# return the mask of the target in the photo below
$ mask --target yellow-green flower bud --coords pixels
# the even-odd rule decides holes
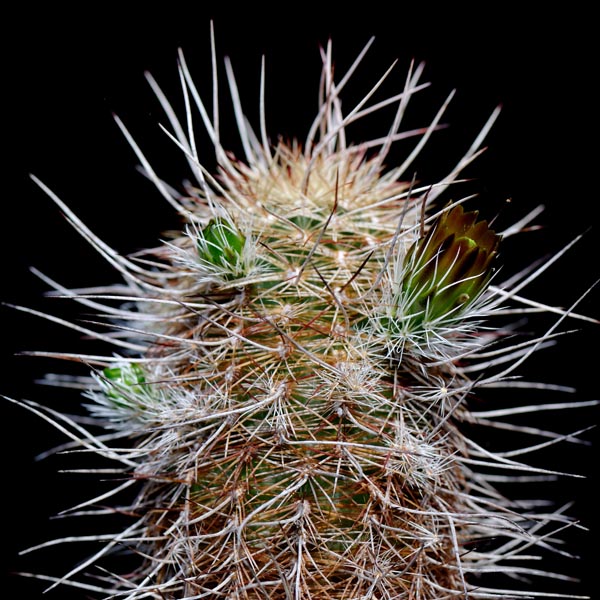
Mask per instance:
[[[406,269],[401,285],[403,297],[406,301],[403,313],[409,317],[412,325],[435,321],[449,316],[454,317],[463,312],[484,290],[493,271],[492,266],[500,239],[499,235],[489,228],[486,221],[477,221],[478,211],[464,212],[462,206],[458,205],[443,214],[434,224],[425,236],[415,242],[408,251],[405,261]]]

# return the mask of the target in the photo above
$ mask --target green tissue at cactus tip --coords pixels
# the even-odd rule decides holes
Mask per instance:
[[[500,236],[490,229],[486,221],[477,221],[478,211],[464,212],[462,206],[458,205],[443,214],[434,224],[425,236],[415,242],[408,251],[405,262],[408,266],[402,281],[402,291],[406,301],[404,311],[413,325],[456,316],[471,304],[485,289],[493,272],[492,265],[497,253]]]
[[[147,388],[145,375],[139,364],[135,363],[129,365],[121,367],[108,367],[103,370],[103,374],[106,381],[106,392],[107,396],[122,403],[129,387],[134,392]]]
[[[211,220],[199,234],[197,244],[198,252],[200,257],[203,262],[228,271],[230,275],[238,274],[242,264],[242,255],[245,244],[245,237],[230,223],[222,219],[217,218]]]

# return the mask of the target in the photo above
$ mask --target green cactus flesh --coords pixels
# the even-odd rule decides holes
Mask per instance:
[[[493,487],[492,468],[509,478],[541,471],[483,449],[465,433],[466,426],[486,422],[469,409],[476,389],[508,379],[524,352],[511,348],[499,331],[483,326],[503,304],[518,279],[490,286],[500,237],[472,212],[444,197],[478,149],[475,143],[457,168],[434,185],[413,183],[409,164],[386,170],[382,164],[399,125],[377,144],[347,144],[339,93],[325,62],[323,80],[329,87],[305,145],[261,141],[240,118],[245,161],[236,161],[222,147],[203,106],[198,104],[215,147],[219,176],[213,179],[196,169],[197,181],[180,196],[165,188],[149,166],[145,171],[184,219],[183,231],[137,262],[110,252],[53,196],[70,219],[124,275],[124,284],[92,300],[115,316],[117,354],[88,359],[96,368],[87,395],[92,415],[104,431],[113,431],[114,449],[81,435],[81,426],[72,425],[83,446],[121,462],[116,487],[125,475],[138,490],[131,505],[117,510],[133,516],[131,524],[106,546],[132,546],[140,559],[135,571],[90,584],[79,583],[83,565],[69,573],[70,583],[108,598],[325,600],[364,599],[520,598],[532,592],[525,578],[542,572],[523,559],[552,544],[547,531],[564,526],[566,517],[506,499]],[[419,87],[420,68],[411,73],[398,101],[402,108]],[[403,136],[424,140],[435,130],[441,114],[428,127]],[[192,142],[175,126],[181,146],[196,165]],[[471,549],[474,541],[491,537],[499,541],[490,549]],[[190,96],[198,96],[183,60],[184,85]],[[507,576],[497,589],[485,579],[489,572]],[[491,346],[497,349],[498,361],[481,353]]]

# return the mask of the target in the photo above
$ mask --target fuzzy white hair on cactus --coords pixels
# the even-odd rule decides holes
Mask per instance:
[[[526,298],[521,293],[577,240],[543,263],[501,279],[496,257],[504,239],[523,231],[540,213],[537,208],[500,233],[467,206],[474,197],[449,198],[460,189],[462,172],[482,153],[482,144],[500,111],[495,110],[454,168],[434,182],[417,182],[412,165],[439,128],[452,94],[423,128],[402,130],[408,104],[423,88],[423,65],[412,65],[394,96],[375,101],[377,91],[393,74],[392,66],[367,86],[361,101],[344,112],[341,99],[349,79],[360,80],[360,68],[371,39],[339,81],[333,77],[331,42],[323,49],[318,111],[304,142],[272,143],[266,128],[264,61],[260,77],[258,132],[244,112],[231,63],[225,59],[225,73],[243,153],[238,159],[222,145],[217,56],[212,28],[212,114],[180,53],[179,71],[185,111],[180,118],[153,77],[147,78],[166,115],[168,143],[183,154],[193,178],[180,191],[164,182],[120,119],[115,118],[147,177],[182,219],[181,231],[156,248],[126,258],[98,238],[54,192],[34,177],[78,232],[115,268],[122,280],[119,286],[73,291],[39,274],[55,291],[96,312],[110,332],[19,307],[106,343],[112,349],[106,356],[62,353],[36,353],[90,364],[92,373],[85,383],[88,415],[83,422],[28,400],[18,403],[51,422],[71,439],[67,447],[86,450],[114,462],[115,487],[70,511],[105,514],[107,502],[132,519],[122,532],[69,537],[40,544],[35,550],[75,541],[94,541],[100,548],[63,575],[37,574],[53,588],[66,584],[103,598],[188,600],[204,598],[296,600],[577,598],[553,591],[552,582],[569,578],[540,566],[539,558],[551,551],[566,555],[559,542],[561,531],[575,523],[561,508],[549,510],[546,502],[505,498],[498,485],[567,475],[523,461],[529,452],[576,437],[580,432],[561,435],[511,422],[513,415],[590,406],[594,401],[525,404],[497,410],[473,409],[472,398],[489,387],[509,389],[520,367],[531,355],[556,339],[566,318],[592,321],[574,311],[585,292],[567,311]],[[515,341],[513,324],[495,325],[498,316],[522,315],[524,309],[555,313],[555,324],[525,341]],[[501,429],[535,438],[531,445],[495,452],[468,436],[474,427]],[[384,108],[397,107],[386,131],[370,140],[351,143],[349,127]],[[128,547],[137,561],[134,571],[116,574],[104,567],[108,555]],[[199,157],[198,122],[203,127],[214,150],[216,173],[204,169]],[[401,140],[413,146],[399,166],[386,167],[392,146]],[[119,499],[133,489],[129,506]]]

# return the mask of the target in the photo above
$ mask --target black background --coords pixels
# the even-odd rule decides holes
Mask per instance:
[[[179,101],[175,51],[182,46],[198,87],[210,98],[209,20],[215,18],[218,56],[231,55],[245,109],[256,126],[260,55],[267,56],[267,123],[270,134],[303,138],[315,113],[320,63],[318,47],[332,37],[338,78],[373,34],[377,40],[347,93],[356,101],[397,57],[390,93],[402,87],[410,59],[426,61],[425,79],[434,85],[414,101],[413,122],[424,125],[453,87],[458,91],[445,119],[452,126],[434,139],[417,167],[422,178],[445,174],[497,104],[503,104],[501,117],[488,140],[489,150],[468,173],[478,178],[483,214],[506,225],[542,202],[547,208],[538,221],[544,228],[505,250],[507,266],[524,265],[587,231],[583,239],[526,292],[535,299],[567,307],[598,277],[597,99],[591,14],[571,2],[569,13],[524,14],[518,4],[479,11],[394,5],[394,10],[372,2],[357,9],[290,3],[275,8],[209,9],[201,2],[172,2],[157,10],[140,3],[128,3],[129,11],[107,4],[80,10],[25,8],[4,19],[3,75],[5,104],[2,127],[3,167],[1,300],[73,317],[74,310],[60,301],[41,298],[47,287],[28,271],[31,265],[69,287],[111,283],[118,278],[68,225],[58,210],[29,179],[29,172],[41,178],[103,239],[124,254],[156,243],[161,232],[179,224],[169,207],[135,169],[137,161],[111,119],[113,111],[122,118],[167,182],[175,185],[188,174],[177,151],[156,125],[165,120],[142,74],[149,69],[171,97]],[[36,455],[62,441],[61,435],[39,419],[7,402],[1,405],[4,433],[2,437],[3,569],[7,574],[0,587],[5,597],[39,598],[42,584],[9,576],[10,571],[25,570],[62,573],[82,556],[74,546],[21,557],[16,554],[27,546],[74,531],[74,526],[50,517],[87,497],[89,478],[59,473],[61,459],[35,460]],[[79,336],[32,316],[1,307],[3,341],[0,392],[12,398],[29,398],[61,410],[77,411],[78,396],[33,384],[46,371],[73,372],[73,366],[14,354],[33,349],[74,351],[91,349]],[[599,553],[591,542],[598,537],[598,433],[594,429],[583,437],[597,443],[586,450],[568,444],[546,453],[540,463],[584,475],[587,479],[565,479],[551,489],[559,501],[576,500],[570,511],[592,530],[588,536],[572,542],[583,559],[560,567],[583,582],[566,586],[573,593],[594,595],[592,571]],[[578,387],[577,400],[597,398],[598,326],[589,325],[525,364],[522,373],[530,378]],[[598,423],[597,407],[564,416],[563,432]],[[224,136],[237,151],[230,105],[222,95]],[[597,290],[577,309],[599,318]],[[48,598],[84,598],[84,592],[53,591]],[[374,135],[366,125],[355,134],[364,140]],[[208,140],[203,139],[207,160],[210,167]],[[575,320],[561,330],[581,326]],[[540,427],[550,418],[540,414]]]

